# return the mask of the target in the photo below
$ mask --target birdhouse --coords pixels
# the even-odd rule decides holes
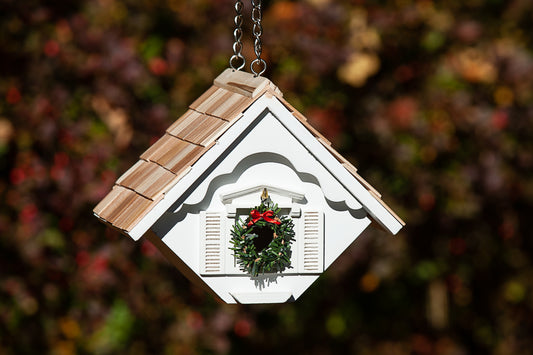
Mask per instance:
[[[205,287],[227,303],[281,303],[297,299],[373,221],[394,235],[405,224],[381,199],[380,194],[358,174],[356,168],[331,147],[330,142],[309,124],[306,118],[285,101],[279,89],[266,78],[228,69],[214,80],[214,84],[189,107],[188,111],[170,126],[162,137],[144,152],[136,163],[117,180],[112,190],[94,209],[95,216],[137,241],[143,236],[152,242],[191,281]]]

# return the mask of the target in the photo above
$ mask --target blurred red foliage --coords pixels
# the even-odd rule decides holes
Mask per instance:
[[[296,303],[270,306],[226,306],[190,283],[147,241],[138,244],[101,224],[91,212],[116,181],[227,65],[231,52],[234,9],[232,1],[172,0],[140,1],[4,1],[0,5],[0,193],[3,203],[0,208],[0,354],[151,353],[194,354],[295,353],[318,354],[527,354],[533,347],[533,302],[533,248],[530,218],[533,205],[533,33],[530,29],[533,2],[525,0],[432,1],[339,1],[321,0],[264,2],[264,55],[268,62],[267,76],[284,91],[285,97],[351,161],[408,225],[393,239],[376,230],[367,230]],[[254,53],[249,18],[245,20],[244,52],[249,62]],[[244,13],[252,11],[248,1]]]

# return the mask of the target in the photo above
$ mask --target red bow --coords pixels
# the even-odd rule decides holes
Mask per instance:
[[[265,211],[267,212],[261,213],[255,209],[250,212],[250,215],[252,219],[248,222],[247,226],[249,227],[254,224],[259,220],[262,218],[267,222],[272,223],[279,225],[282,223],[277,219],[276,219],[271,218],[274,217],[274,212],[271,210]]]

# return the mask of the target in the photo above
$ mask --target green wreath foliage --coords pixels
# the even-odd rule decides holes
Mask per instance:
[[[281,209],[268,198],[262,199],[261,204],[250,210],[249,214],[245,221],[240,220],[233,227],[231,231],[232,238],[230,242],[234,245],[229,249],[233,250],[242,271],[249,272],[252,276],[257,276],[261,273],[269,273],[280,272],[290,267],[291,249],[291,243],[294,239],[294,224],[291,218],[286,216],[280,216]],[[263,250],[257,250],[254,240],[259,237],[258,231],[265,228],[269,228],[272,232],[272,241]],[[262,214],[268,211],[272,211],[272,217],[278,224],[270,222],[263,218],[253,222],[252,212],[255,210]]]

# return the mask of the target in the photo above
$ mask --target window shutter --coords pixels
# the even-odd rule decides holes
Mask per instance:
[[[225,256],[224,245],[223,220],[222,213],[216,212],[201,212],[200,215],[201,242],[200,249],[201,254],[200,261],[200,273],[204,275],[218,275],[224,273],[224,260]]]
[[[299,258],[298,273],[321,273],[324,269],[324,222],[323,213],[318,211],[302,211],[301,228],[301,232],[299,236]]]

